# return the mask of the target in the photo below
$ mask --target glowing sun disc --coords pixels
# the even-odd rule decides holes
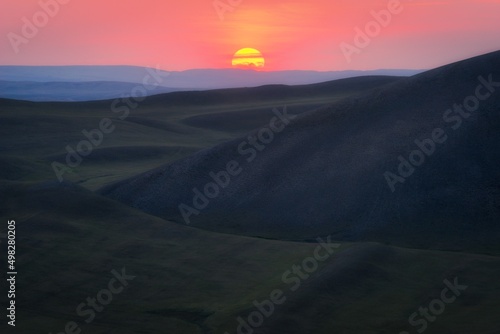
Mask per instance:
[[[250,68],[257,69],[262,69],[265,64],[265,60],[261,52],[255,49],[251,48],[243,48],[236,52],[233,57],[232,62],[232,66],[237,68],[252,69]]]

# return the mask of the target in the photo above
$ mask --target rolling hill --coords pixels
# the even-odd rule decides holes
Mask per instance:
[[[17,321],[15,331],[2,322],[0,326],[1,333],[62,333],[69,322],[75,322],[82,333],[141,333],[210,334],[237,333],[238,317],[246,318],[255,310],[254,301],[263,302],[275,289],[282,289],[286,300],[254,333],[342,333],[391,334],[407,330],[413,333],[418,327],[408,324],[408,318],[422,306],[439,297],[445,279],[467,285],[467,290],[433,322],[428,322],[427,334],[443,333],[466,334],[475,333],[496,334],[500,325],[498,315],[500,260],[498,256],[453,252],[408,249],[373,243],[342,243],[331,256],[294,291],[291,284],[283,281],[283,274],[313,255],[318,244],[261,239],[215,233],[179,225],[141,212],[69,183],[0,181],[0,219],[5,220],[16,219],[17,256]],[[76,311],[78,306],[107,287],[115,269],[120,272],[123,267],[127,275],[135,276],[121,293],[113,296],[113,300],[88,323]],[[7,285],[3,279],[0,287],[6,292]],[[1,257],[0,265],[6,266],[6,259]]]
[[[493,94],[453,133],[447,141],[436,146],[436,152],[402,184],[397,183],[393,193],[383,175],[387,170],[397,174],[398,155],[407,156],[415,149],[414,139],[425,139],[435,127],[443,126],[443,112],[475,92],[479,76],[499,76],[499,53],[454,64],[410,78],[388,77],[362,77],[302,86],[279,85],[200,92],[178,92],[148,97],[124,116],[112,111],[112,100],[89,102],[27,102],[0,98],[0,220],[16,220],[16,301],[17,323],[14,330],[1,322],[0,333],[70,333],[73,323],[84,333],[117,333],[234,334],[242,324],[279,289],[285,298],[253,333],[378,334],[413,333],[427,325],[425,334],[498,334],[500,254],[495,220],[498,216],[498,94]],[[192,188],[201,188],[234,158],[244,168],[217,197],[186,226],[176,211],[180,200],[192,201]],[[96,128],[105,117],[116,126],[79,166],[71,168],[59,183],[50,164],[66,161],[66,146],[75,147],[84,137],[82,130]],[[116,271],[135,276],[90,322],[77,309],[90,298],[102,298]],[[423,307],[435,305],[447,283],[456,281],[468,287],[434,319],[412,318]],[[262,128],[282,128],[250,164],[248,152],[240,156],[236,149]],[[331,255],[298,276],[297,265],[305,269],[321,247]],[[6,225],[0,225],[0,244],[5,247]],[[290,122],[278,120],[276,114],[283,116],[285,105]],[[6,257],[1,256],[0,267],[7,268]],[[0,290],[9,291],[4,278]]]
[[[315,236],[331,234],[338,240],[372,240],[414,247],[436,247],[441,249],[498,250],[500,207],[500,130],[500,51],[442,67],[351,96],[284,122],[285,129],[273,135],[269,133],[273,117],[269,114],[267,130],[257,130],[248,136],[241,137],[102,189],[102,194],[153,215],[213,231],[285,239],[306,240]],[[227,183],[222,175],[217,182],[213,176],[230,169],[234,172]],[[199,123],[211,124],[209,118]]]
[[[114,181],[123,179],[193,154],[199,151],[239,137],[267,123],[274,107],[288,105],[293,113],[301,113],[328,103],[396,81],[398,77],[363,77],[303,86],[289,86],[281,85],[196,92],[177,92],[149,97],[132,108],[122,101],[113,109],[114,100],[87,102],[31,102],[0,99],[0,129],[3,135],[0,139],[0,179],[20,181],[33,181],[54,180],[56,176],[51,166],[53,162],[65,163],[68,145],[74,149],[79,142],[86,139],[82,132],[98,128],[101,120],[105,118],[110,119],[115,127],[113,133],[107,134],[100,145],[78,166],[72,168],[64,174],[64,180],[74,182],[93,190]],[[121,111],[125,106],[126,112]]]

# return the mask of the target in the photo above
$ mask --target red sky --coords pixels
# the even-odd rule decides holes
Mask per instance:
[[[214,0],[57,0],[68,4],[60,5],[59,11],[44,24],[40,0],[1,0],[0,5],[0,65],[117,65],[159,66],[165,70],[183,70],[195,68],[230,68],[232,55],[239,49],[246,47],[255,48],[261,51],[266,61],[266,70],[287,70],[292,69],[329,70],[396,68],[421,69],[430,68],[468,57],[500,49],[500,0],[401,0],[401,13],[391,15],[391,22],[372,38],[369,45],[362,48],[347,61],[340,48],[341,43],[353,44],[356,26],[362,29],[373,19],[370,12],[384,10],[392,0],[215,0],[223,4],[237,4],[224,13],[222,21],[214,8]],[[13,36],[22,37],[23,17],[32,23],[34,14],[41,26],[35,34],[13,48]],[[41,0],[49,4],[55,0]]]

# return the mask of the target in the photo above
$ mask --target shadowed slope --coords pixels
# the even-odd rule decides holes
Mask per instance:
[[[456,119],[443,118],[445,111],[475,93],[481,76],[487,80],[500,81],[500,51],[439,68],[410,78],[405,78],[357,97],[343,100],[328,107],[305,114],[297,118],[250,162],[244,160],[250,156],[238,154],[238,146],[243,140],[233,141],[104,189],[101,193],[154,215],[183,222],[179,209],[181,203],[193,206],[193,188],[203,189],[211,179],[208,173],[222,171],[230,160],[239,161],[243,171],[197,215],[190,215],[191,224],[199,227],[219,231],[284,238],[305,238],[320,234],[332,233],[338,238],[350,240],[380,240],[420,246],[463,248],[497,248],[498,223],[500,216],[500,112],[500,87],[458,126],[457,114],[447,115]],[[416,146],[415,141],[430,138],[435,128],[441,128],[447,137],[443,144],[436,144],[435,153],[402,184],[397,184],[392,193],[384,176],[385,172],[397,173],[400,155],[407,159]],[[494,87],[481,89],[483,94]]]

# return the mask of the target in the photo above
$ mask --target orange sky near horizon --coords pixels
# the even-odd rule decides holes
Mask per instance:
[[[0,65],[117,65],[158,66],[165,70],[183,70],[197,68],[230,68],[233,54],[241,48],[254,48],[262,52],[266,63],[265,70],[331,70],[397,68],[424,69],[500,49],[500,0],[401,0],[401,13],[391,14],[391,22],[371,38],[368,46],[359,49],[359,53],[352,54],[350,63],[340,49],[341,43],[354,44],[356,26],[364,30],[367,23],[374,20],[371,13],[387,9],[391,0],[315,0],[310,1],[290,0],[182,0],[143,0],[41,0],[42,4],[61,1],[58,11],[44,23],[40,0],[3,0],[0,5],[0,30],[2,37],[0,45]],[[22,34],[23,16],[32,23],[36,15],[40,26],[34,35],[27,38]],[[25,39],[23,43],[12,46],[13,33]],[[222,14],[213,7],[215,1],[229,9]]]

